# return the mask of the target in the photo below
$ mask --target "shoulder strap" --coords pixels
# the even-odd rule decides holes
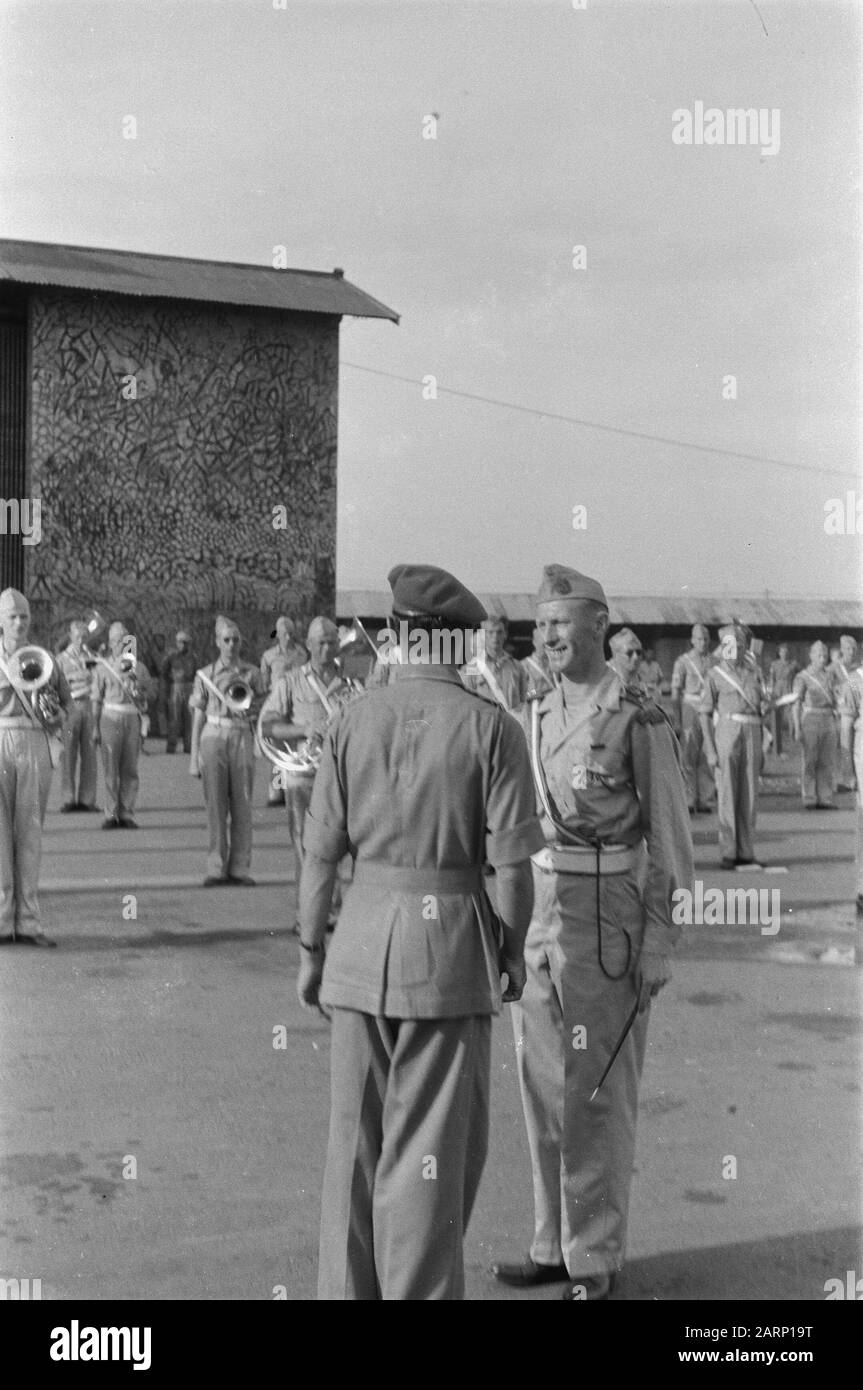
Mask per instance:
[[[593,846],[594,842],[563,825],[557,814],[550,792],[541,759],[540,746],[540,734],[539,699],[534,699],[531,703],[531,720],[530,759],[535,785],[540,802],[547,817],[559,837],[575,844]]]

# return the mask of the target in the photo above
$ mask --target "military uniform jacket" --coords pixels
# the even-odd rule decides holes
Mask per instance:
[[[863,736],[863,668],[853,668],[849,675],[849,679],[840,692],[840,713],[854,719],[855,742],[859,742]]]
[[[195,656],[190,652],[182,652],[175,650],[166,657],[161,668],[161,679],[164,686],[169,689],[175,686],[184,687],[191,686],[194,680],[197,668]]]
[[[695,706],[700,705],[708,672],[713,664],[712,659],[708,654],[698,654],[693,649],[676,658],[674,663],[671,682],[671,694],[681,693],[688,704]]]
[[[819,710],[836,711],[841,691],[847,683],[840,684],[833,670],[828,667],[817,671],[811,664],[794,678],[793,690],[802,706],[803,710]]]
[[[248,724],[256,709],[254,700],[250,710],[244,714],[230,711],[200,679],[202,672],[220,690],[226,694],[230,687],[238,678],[248,682],[259,702],[263,694],[259,668],[241,659],[230,665],[226,664],[221,657],[196,671],[194,685],[188,702],[190,709],[203,711],[206,715],[232,719],[239,724]]]
[[[644,949],[669,951],[681,932],[672,922],[673,894],[679,888],[693,889],[693,852],[689,817],[677,742],[661,710],[636,689],[624,686],[615,670],[609,669],[588,701],[569,709],[562,686],[545,696],[539,705],[541,760],[556,816],[566,829],[587,840],[605,845],[646,846],[647,866],[642,895],[645,918]],[[557,840],[554,826],[543,816],[543,831],[549,844]],[[524,711],[524,723],[530,737],[530,711]]]
[[[486,663],[505,699],[507,709],[513,710],[524,703],[528,684],[526,674],[521,664],[505,652],[501,657],[493,660],[486,656]],[[474,658],[471,662],[461,668],[461,676],[466,687],[486,700],[499,703]]]
[[[535,808],[527,751],[520,726],[507,713],[465,689],[454,667],[411,665],[395,668],[388,684],[346,707],[328,729],[305,826],[305,853],[333,863],[349,852],[355,859],[355,871],[326,960],[321,997],[325,1003],[374,1015],[407,1018],[438,1018],[497,1013],[500,1007],[500,976],[497,939],[480,869],[484,860],[499,867],[521,862],[544,844]]]
[[[729,663],[723,658],[709,670],[706,676],[699,712],[709,714],[717,711],[721,717],[729,717],[736,714],[759,717],[764,711],[764,692],[760,672],[756,666],[748,662],[742,666]]]

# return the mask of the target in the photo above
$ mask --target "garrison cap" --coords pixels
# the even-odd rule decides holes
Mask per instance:
[[[30,609],[28,601],[21,591],[10,587],[0,592],[0,616],[8,616],[20,610],[29,613]]]
[[[487,617],[486,610],[474,594],[450,573],[435,566],[401,564],[393,567],[387,577],[392,591],[394,611],[403,616],[438,616],[462,627],[477,628]]]
[[[559,598],[590,599],[608,608],[608,602],[602,587],[599,582],[571,568],[556,563],[544,567],[542,579],[537,598],[539,604],[553,601]]]

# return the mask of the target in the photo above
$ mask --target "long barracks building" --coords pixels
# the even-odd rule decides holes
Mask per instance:
[[[193,632],[197,652],[210,649],[214,614],[225,611],[241,624],[250,654],[266,645],[275,612],[288,611],[302,620],[335,607],[336,469],[339,322],[343,315],[399,320],[394,312],[344,279],[341,269],[328,274],[0,239],[0,586],[19,586],[30,596],[36,640],[53,646],[71,618],[90,608],[128,621],[146,661],[181,624]]]

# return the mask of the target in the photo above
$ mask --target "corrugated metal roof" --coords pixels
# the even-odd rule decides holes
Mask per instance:
[[[388,319],[398,324],[399,315],[343,278],[342,271],[321,272],[143,254],[136,252],[0,239],[0,281],[31,286],[52,286],[96,292],[178,299],[314,313]]]
[[[754,627],[863,628],[863,601],[743,596],[724,596],[717,598],[675,595],[671,596],[609,596],[611,622],[650,626],[687,626],[700,620],[714,628],[733,616]],[[356,614],[361,617],[382,618],[390,611],[391,597],[389,591],[340,590],[337,595],[337,614],[341,619]],[[530,593],[484,593],[477,594],[489,613],[501,613],[512,621],[532,621],[535,614],[535,595]]]

